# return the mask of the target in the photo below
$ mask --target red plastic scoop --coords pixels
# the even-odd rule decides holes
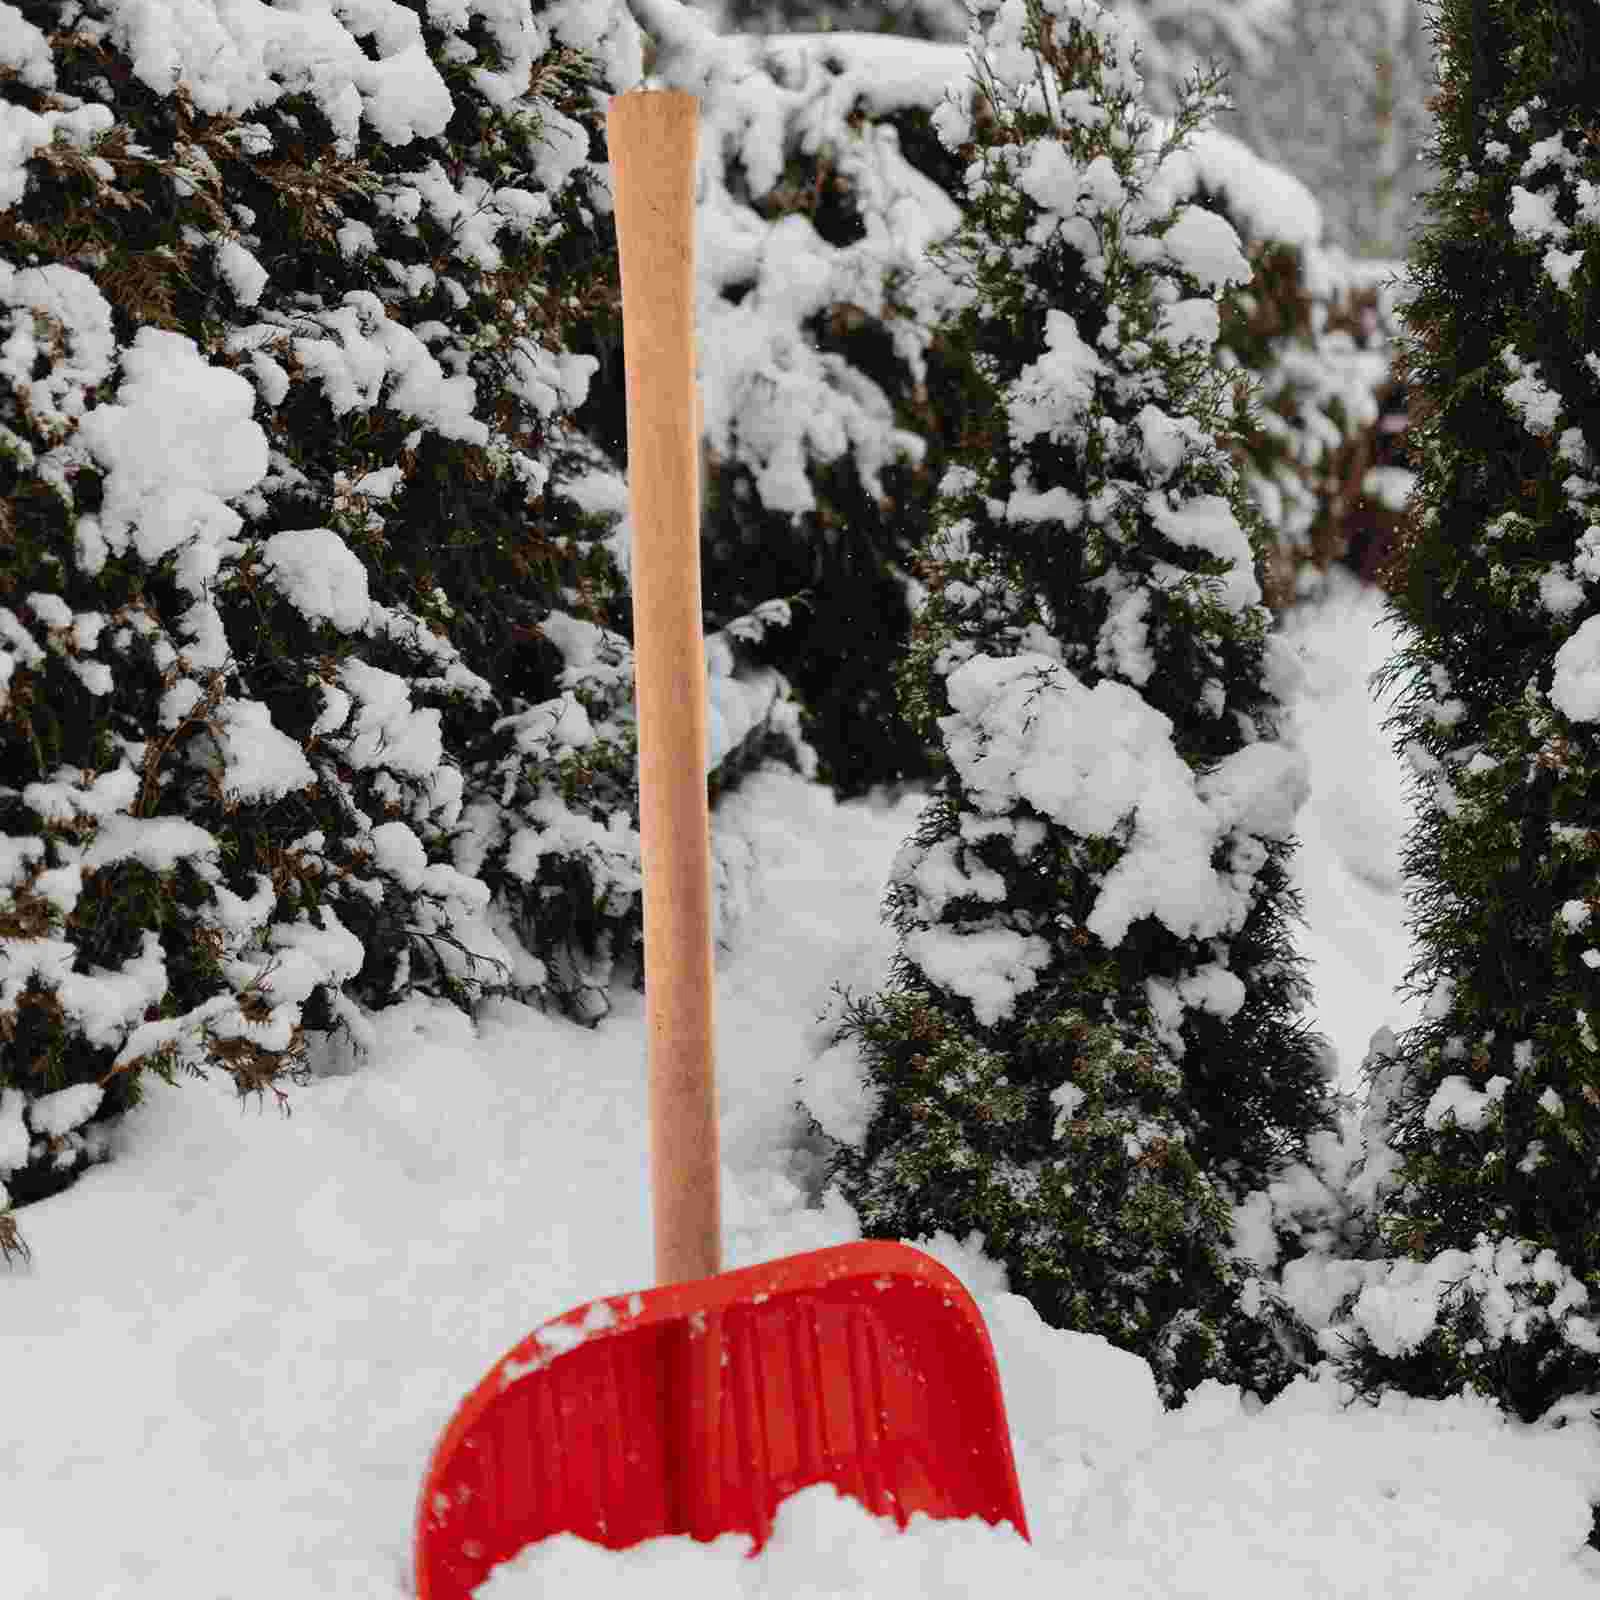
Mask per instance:
[[[862,1242],[577,1308],[538,1330],[501,1360],[463,1405],[436,1450],[419,1505],[416,1589],[421,1600],[465,1598],[496,1564],[551,1533],[572,1532],[615,1549],[673,1532],[706,1539],[734,1530],[765,1543],[779,1500],[806,1486],[827,1481],[903,1526],[913,1512],[1026,1524],[992,1352],[981,1317],[960,1282],[930,1257],[897,1243]]]
[[[419,1495],[414,1557],[418,1600],[465,1600],[492,1568],[535,1540],[568,1531],[617,1549],[656,1535],[748,1533],[759,1550],[781,1498],[811,1484],[830,1482],[880,1515],[978,1516],[1027,1531],[992,1348],[979,1312],[959,1282],[932,1258],[901,1244],[865,1241],[720,1275],[719,1165],[712,1055],[712,956],[698,520],[698,430],[694,369],[693,209],[697,104],[689,94],[633,93],[612,99],[609,120],[623,286],[633,557],[654,1241],[658,1289],[583,1305],[538,1329],[501,1360],[463,1404],[437,1444]]]

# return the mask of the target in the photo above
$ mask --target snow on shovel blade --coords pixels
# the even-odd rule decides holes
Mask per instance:
[[[980,1313],[958,1280],[929,1256],[901,1244],[869,1241],[804,1254],[706,1279],[593,1302],[545,1324],[502,1358],[461,1407],[436,1446],[419,1495],[415,1549],[418,1600],[465,1600],[494,1567],[534,1541],[565,1531],[619,1549],[655,1536],[684,1533],[705,1541],[730,1531],[751,1535],[753,1555],[767,1539],[779,1500],[809,1485],[827,1482],[903,1526],[912,1513],[1010,1522],[1028,1534],[992,1348]]]

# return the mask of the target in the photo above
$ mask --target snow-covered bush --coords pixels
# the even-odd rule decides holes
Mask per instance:
[[[1234,1247],[1234,1208],[1273,1179],[1329,1116],[1321,1051],[1300,1014],[1306,986],[1291,939],[1298,907],[1287,877],[1295,817],[1306,788],[1304,757],[1278,737],[1293,665],[1271,634],[1258,577],[1263,539],[1227,444],[1242,399],[1216,358],[1221,296],[1250,277],[1236,232],[1213,212],[1185,201],[1185,172],[1173,154],[1208,114],[1210,83],[1194,83],[1170,128],[1158,133],[1144,111],[1125,29],[1089,0],[1007,0],[972,48],[989,113],[975,118],[961,86],[940,107],[936,127],[966,167],[966,218],[943,258],[961,297],[943,337],[968,360],[980,402],[954,452],[917,572],[926,592],[899,680],[907,716],[943,749],[944,774],[890,881],[901,956],[888,989],[852,1003],[845,1024],[865,1071],[867,1114],[839,1135],[833,1173],[873,1234],[979,1233],[1047,1321],[1104,1336],[1150,1359],[1169,1399],[1211,1376],[1268,1391],[1284,1381],[1302,1351]]]
[[[621,634],[566,613],[552,612],[539,626],[564,662],[548,699],[521,702],[493,723],[486,744],[492,753],[476,761],[455,860],[494,892],[489,921],[521,955],[517,973],[522,987],[552,992],[577,1019],[593,1023],[608,1013],[619,962],[636,964],[642,945],[642,867],[639,836],[632,648]],[[776,600],[706,637],[709,682],[708,777],[712,799],[767,757],[813,774],[816,761],[799,728],[799,707],[782,675],[744,660],[768,628],[788,624],[787,606]],[[731,880],[714,833],[717,933],[728,939],[731,905],[747,897],[749,885]]]
[[[1225,314],[1220,344],[1223,364],[1239,366],[1255,383],[1255,408],[1237,446],[1250,495],[1273,535],[1264,582],[1268,604],[1279,611],[1318,591],[1330,565],[1348,560],[1372,579],[1395,535],[1412,479],[1399,457],[1406,418],[1395,366],[1397,330],[1390,265],[1353,262],[1307,238],[1291,243],[1271,238],[1251,244],[1252,280]]]
[[[1314,188],[1328,214],[1331,234],[1342,247],[1371,256],[1396,256],[1405,250],[1405,225],[1426,178],[1420,151],[1427,131],[1431,68],[1424,8],[1407,0],[1161,0],[1111,0],[1110,9],[1127,24],[1138,49],[1147,100],[1158,113],[1170,113],[1177,89],[1197,65],[1218,63],[1228,71],[1230,107],[1219,115],[1219,125]],[[856,31],[960,42],[969,23],[964,0],[708,0],[706,7],[721,30],[758,34]]]
[[[1409,386],[1420,478],[1391,587],[1403,645],[1386,670],[1403,691],[1393,724],[1417,780],[1419,812],[1406,852],[1418,959],[1409,979],[1424,1012],[1384,1062],[1385,1148],[1392,1152],[1377,1221],[1395,1260],[1384,1282],[1364,1288],[1349,1372],[1368,1389],[1391,1383],[1425,1395],[1471,1385],[1526,1418],[1600,1385],[1600,1044],[1593,1019],[1600,1014],[1600,832],[1595,831],[1600,712],[1600,149],[1596,135],[1600,19],[1589,6],[1449,0],[1439,8],[1438,184],[1411,265]]]
[[[820,4],[815,0],[714,0],[707,8],[721,30],[760,34],[817,30],[826,32],[855,31],[924,39],[960,41],[969,23],[964,0],[826,0]]]
[[[371,6],[348,21],[251,4],[222,15],[114,1],[7,8],[7,164],[0,178],[5,391],[0,399],[8,561],[0,585],[0,819],[4,828],[0,1018],[7,1128],[0,1173],[16,1202],[50,1192],[99,1148],[95,1125],[134,1097],[140,1070],[226,1068],[243,1091],[266,1089],[305,1060],[308,1031],[366,1033],[359,1010],[419,986],[458,997],[511,973],[511,954],[484,924],[489,891],[452,862],[466,791],[463,756],[493,726],[498,691],[527,692],[550,671],[513,639],[585,582],[604,587],[610,566],[576,508],[557,499],[563,415],[581,400],[589,369],[563,349],[577,300],[605,293],[588,85],[595,71],[635,71],[636,39],[620,15],[584,8]]]
[[[600,0],[376,4],[336,14],[247,3],[216,13],[159,0],[7,5],[0,33],[0,367],[0,1207],[46,1195],[104,1149],[104,1123],[136,1096],[140,1072],[227,1069],[242,1092],[281,1091],[317,1036],[367,1041],[363,1012],[420,989],[466,1003],[488,985],[556,999],[591,1017],[595,979],[639,925],[622,482],[572,424],[597,362],[578,348],[615,320],[616,276],[602,135],[603,91],[638,79],[640,36],[624,9]],[[718,782],[776,743],[796,753],[794,708],[780,679],[743,666],[744,636],[780,619],[768,611],[712,641]]]
[[[1234,1214],[1236,1250],[1259,1274],[1263,1290],[1323,1356],[1338,1358],[1348,1350],[1351,1306],[1360,1289],[1383,1275],[1383,1244],[1377,1223],[1381,1200],[1391,1184],[1396,1158],[1386,1142],[1387,1110],[1393,1087],[1394,1036],[1384,1028],[1373,1037],[1364,1067],[1371,1093],[1364,1099],[1341,1093],[1332,1096],[1333,1122],[1308,1136],[1303,1158],[1287,1162],[1268,1184],[1250,1194]]]
[[[1340,560],[1369,583],[1383,583],[1416,481],[1410,455],[1409,418],[1398,303],[1398,276],[1384,264],[1373,271],[1367,263],[1346,263],[1351,268],[1329,313],[1329,331],[1346,336],[1356,350],[1381,355],[1387,366],[1372,391],[1376,414],[1368,426],[1351,429],[1330,459],[1322,517],[1311,541],[1319,562]]]
[[[1286,37],[1293,7],[1289,0],[1112,0],[1108,7],[1125,26],[1140,55],[1148,100],[1163,112],[1171,110],[1181,85],[1197,65],[1215,62],[1236,76],[1242,70],[1265,77],[1278,58],[1277,45]],[[970,23],[971,6],[962,0],[714,0],[706,7],[722,30],[763,34],[817,30],[832,33],[855,31],[893,35],[897,37],[963,42]]]
[[[772,635],[762,657],[794,681],[828,780],[846,793],[928,771],[929,751],[895,716],[892,674],[909,632],[912,554],[925,539],[942,474],[977,402],[965,359],[945,348],[936,321],[946,288],[928,268],[927,248],[957,227],[964,164],[937,139],[929,120],[948,85],[968,72],[962,48],[910,39],[838,34],[719,38],[695,11],[669,0],[640,0],[665,80],[703,93],[701,312],[708,455],[704,556],[708,609],[716,621],[778,596],[797,600],[793,626]],[[1250,491],[1284,552],[1268,602],[1291,596],[1298,566],[1331,543],[1316,536],[1351,483],[1334,461],[1378,414],[1370,389],[1388,370],[1373,336],[1340,325],[1353,271],[1321,250],[1322,212],[1307,188],[1216,130],[1204,129],[1169,164],[1174,189],[1229,218],[1254,264],[1253,297],[1224,313],[1223,359],[1240,361],[1258,385],[1258,413],[1236,442]],[[590,408],[621,427],[620,377],[614,365],[598,380]]]
[[[921,278],[928,244],[956,227],[955,170],[927,127],[927,112],[962,59],[960,51],[909,41],[856,36],[749,38],[718,36],[698,10],[669,0],[642,0],[637,9],[653,43],[660,79],[702,95],[699,319],[707,469],[702,552],[708,619],[715,625],[778,598],[794,602],[791,625],[771,632],[758,654],[792,680],[828,781],[850,794],[926,770],[926,751],[895,717],[892,670],[909,626],[907,559],[924,533],[945,429],[959,427],[960,406],[946,404]],[[621,418],[620,374],[611,369],[609,397],[594,407]],[[906,119],[915,119],[914,151],[902,147]],[[923,149],[938,152],[931,175]]]

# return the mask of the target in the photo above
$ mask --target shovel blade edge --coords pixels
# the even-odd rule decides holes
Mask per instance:
[[[1009,1522],[1028,1535],[992,1346],[977,1307],[955,1276],[924,1253],[897,1243],[865,1240],[690,1282],[590,1302],[542,1325],[504,1356],[464,1402],[436,1445],[419,1494],[414,1552],[418,1600],[465,1600],[493,1567],[538,1539],[566,1531],[618,1550],[661,1534],[687,1534],[705,1541],[731,1531],[751,1536],[753,1555],[766,1542],[778,1502],[803,1487],[827,1482],[903,1526],[912,1514]]]

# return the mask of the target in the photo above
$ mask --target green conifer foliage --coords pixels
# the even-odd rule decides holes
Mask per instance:
[[[769,42],[701,35],[677,13],[649,13],[677,84],[695,89],[710,80],[703,144],[720,153],[701,203],[707,239],[726,242],[703,251],[702,342],[708,358],[703,562],[709,618],[736,616],[775,596],[795,600],[792,626],[768,632],[759,656],[793,682],[824,779],[842,796],[929,777],[932,752],[895,713],[894,670],[910,633],[909,562],[929,530],[934,500],[970,407],[971,356],[947,348],[925,267],[925,242],[957,227],[965,163],[930,127],[946,82],[966,72],[962,47],[900,38],[890,52],[868,36],[831,34]],[[1224,217],[1237,230],[1253,269],[1251,285],[1224,303],[1216,356],[1254,386],[1258,404],[1231,444],[1269,533],[1268,604],[1279,609],[1316,590],[1316,572],[1339,558],[1352,516],[1373,527],[1388,516],[1366,483],[1389,372],[1389,298],[1373,286],[1388,272],[1322,250],[1317,203],[1290,178],[1218,132],[1193,141],[1169,170],[1183,174],[1181,195]],[[598,438],[622,438],[621,362],[603,361],[581,419]]]
[[[1305,792],[1304,759],[1278,736],[1291,665],[1270,632],[1258,578],[1263,541],[1228,446],[1245,398],[1215,360],[1221,295],[1250,276],[1233,228],[1202,207],[1180,203],[1166,159],[1208,115],[1216,81],[1193,81],[1169,135],[1153,134],[1126,29],[1089,0],[1006,0],[972,54],[985,115],[954,95],[936,116],[941,135],[968,165],[965,225],[945,255],[961,301],[947,336],[970,364],[980,397],[946,479],[920,573],[926,592],[899,680],[905,713],[943,746],[944,772],[915,835],[894,864],[889,898],[902,949],[890,987],[850,1006],[845,1030],[859,1045],[872,1113],[836,1150],[834,1176],[873,1234],[981,1233],[1019,1291],[1056,1325],[1098,1333],[1150,1359],[1169,1399],[1214,1376],[1270,1392],[1294,1367],[1294,1332],[1232,1252],[1233,1213],[1327,1117],[1320,1049],[1299,1015],[1306,985],[1290,937],[1299,910],[1288,876],[1294,814]]]
[[[607,311],[615,266],[598,212],[599,86],[636,66],[637,39],[620,13],[555,6],[374,7],[342,20],[287,11],[209,18],[170,7],[25,0],[3,30],[0,94],[18,134],[0,164],[0,1208],[47,1196],[108,1150],[106,1123],[135,1099],[144,1073],[227,1071],[241,1092],[282,1094],[318,1035],[372,1039],[363,1013],[420,990],[466,1005],[486,987],[555,988],[554,975],[513,952],[488,925],[489,885],[457,863],[467,802],[492,783],[508,808],[521,796],[498,769],[510,751],[519,782],[550,788],[577,737],[532,748],[505,723],[531,702],[581,698],[598,674],[566,660],[626,594],[596,519],[561,492],[594,471],[569,423],[594,363],[571,351],[576,325]],[[629,818],[627,801],[588,773],[618,763],[596,712],[578,801]],[[595,898],[574,892],[536,956],[581,938]],[[582,888],[582,841],[549,838],[545,856]]]
[[[1600,1381],[1600,1333],[1593,1318],[1600,1281],[1600,836],[1595,817],[1600,788],[1600,469],[1600,11],[1568,0],[1445,0],[1436,14],[1441,76],[1435,149],[1441,174],[1412,263],[1412,395],[1422,412],[1419,486],[1398,567],[1394,606],[1405,640],[1387,675],[1406,689],[1394,725],[1418,779],[1420,810],[1405,864],[1415,884],[1413,991],[1427,998],[1422,1020],[1381,1064],[1389,1108],[1383,1137],[1399,1160],[1386,1182],[1379,1224],[1396,1260],[1386,1285],[1369,1286],[1353,1309],[1358,1332],[1350,1370],[1364,1386],[1447,1394],[1469,1383],[1527,1418]]]

